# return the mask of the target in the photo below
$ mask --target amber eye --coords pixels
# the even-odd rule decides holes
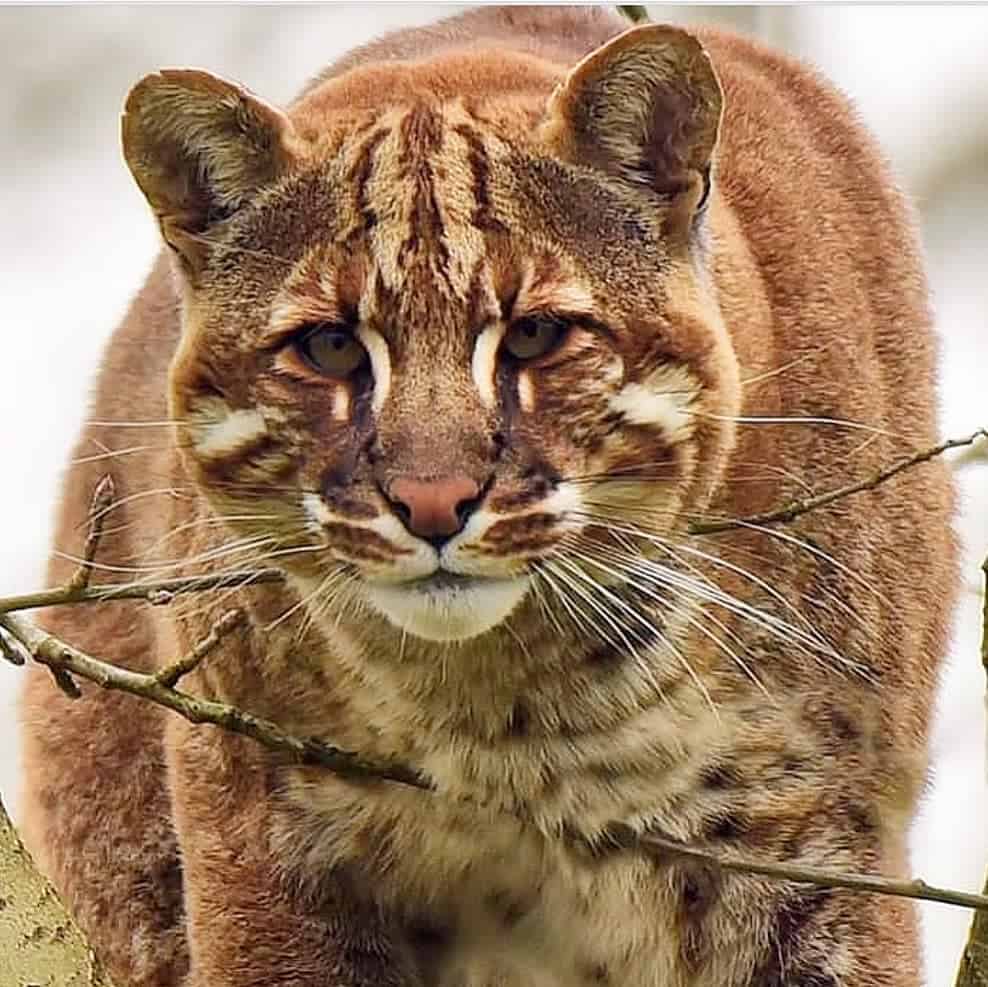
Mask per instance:
[[[294,343],[296,349],[310,366],[326,376],[337,378],[347,378],[363,366],[367,359],[367,352],[361,343],[347,329],[331,324],[319,324],[306,331]]]
[[[567,323],[559,318],[547,315],[539,315],[519,319],[509,325],[503,339],[502,345],[506,352],[515,359],[525,361],[532,360],[544,355],[557,346],[564,338],[569,328]]]

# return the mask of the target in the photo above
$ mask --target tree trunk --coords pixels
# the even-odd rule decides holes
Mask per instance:
[[[0,983],[6,987],[112,987],[91,949],[52,888],[33,865],[4,809],[0,803]]]

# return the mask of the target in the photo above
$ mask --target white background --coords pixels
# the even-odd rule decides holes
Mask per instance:
[[[0,7],[0,522],[0,595],[39,586],[59,474],[80,421],[101,348],[144,276],[156,249],[156,231],[118,153],[119,113],[128,87],[145,73],[164,66],[198,66],[243,82],[271,101],[285,103],[320,67],[344,49],[394,26],[428,21],[463,8],[405,3],[317,6],[150,6]],[[945,435],[961,435],[988,423],[988,72],[988,7],[941,7],[649,8],[655,20],[727,19],[814,61],[853,97],[920,207],[945,358],[942,387]],[[979,560],[988,550],[988,466],[963,471],[966,585],[950,667],[945,677],[935,742],[935,780],[914,836],[916,871],[929,881],[972,890],[980,889],[987,851],[982,677],[978,661]],[[963,910],[924,905],[930,985],[950,986],[969,917]],[[19,781],[15,724],[16,668],[0,668],[0,795],[16,810]]]

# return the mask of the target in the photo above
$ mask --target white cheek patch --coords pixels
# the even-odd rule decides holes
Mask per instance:
[[[302,495],[302,505],[306,520],[306,526],[310,532],[318,536],[321,535],[323,527],[336,519],[320,496],[310,492]]]
[[[265,417],[259,409],[243,409],[231,411],[225,402],[212,402],[210,408],[210,417],[202,416],[203,423],[194,447],[198,457],[205,459],[219,459],[233,455],[249,447],[267,434],[268,429]]]
[[[472,357],[472,375],[483,405],[489,409],[495,408],[497,401],[495,387],[497,356],[504,330],[500,322],[496,322],[484,329],[477,338]]]
[[[610,399],[610,405],[613,411],[622,414],[627,422],[634,425],[653,426],[661,430],[667,442],[674,443],[685,441],[693,433],[694,417],[689,411],[700,390],[698,382],[683,366],[665,365],[655,369],[642,383],[630,383],[624,386],[621,391]]]
[[[362,328],[357,333],[358,338],[365,348],[369,356],[373,375],[374,387],[372,402],[372,410],[376,413],[380,412],[389,396],[392,376],[391,371],[390,357],[386,341],[381,335],[373,330]]]

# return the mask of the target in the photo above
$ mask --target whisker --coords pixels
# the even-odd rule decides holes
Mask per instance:
[[[85,421],[84,426],[120,428],[142,428],[176,426],[186,426],[189,422],[179,419],[173,420],[169,419],[157,420],[107,420],[102,419]]]
[[[777,376],[805,362],[814,358],[815,354],[806,354],[795,359],[780,367],[770,370],[749,378],[745,378],[740,381],[742,387],[749,386]]]
[[[281,615],[270,622],[263,629],[268,632],[272,630],[327,589],[345,573],[343,566],[330,570],[329,574],[318,583],[312,592],[303,597]]]
[[[635,558],[628,559],[617,552],[589,542],[588,547],[593,551],[600,551],[622,568],[616,569],[602,566],[595,558],[582,555],[585,560],[606,570],[628,585],[652,599],[674,614],[680,616],[698,631],[709,639],[734,662],[767,698],[771,698],[763,684],[743,658],[706,627],[701,620],[697,619],[686,606],[680,607],[674,606],[651,586],[636,578]],[[704,618],[714,624],[741,648],[745,647],[739,637],[721,621],[712,614],[701,609]]]
[[[882,428],[855,421],[825,417],[807,416],[729,416],[712,413],[685,410],[681,413],[697,417],[746,425],[786,425],[790,424],[807,425],[828,425],[869,432],[902,440],[902,435]]]
[[[591,585],[611,602],[619,607],[631,617],[647,628],[676,658],[696,688],[704,698],[715,717],[719,718],[719,713],[708,690],[679,648],[650,621],[643,617],[641,613],[620,596],[593,579],[578,566],[571,563],[570,567],[573,573]],[[647,639],[642,642],[647,650],[650,643]]]
[[[76,458],[69,461],[69,466],[73,466],[131,455],[135,453],[149,451],[157,447],[145,445],[140,446],[134,446],[116,450],[109,450],[104,452]]]

